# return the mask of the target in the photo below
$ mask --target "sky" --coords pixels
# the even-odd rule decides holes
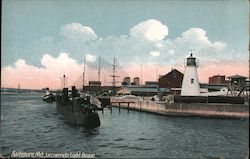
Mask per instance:
[[[112,80],[109,76],[111,74],[113,58],[116,57],[119,66],[116,73],[120,75],[120,82],[124,76],[137,77],[142,77],[143,82],[148,80],[155,81],[159,75],[163,75],[175,68],[184,73],[184,62],[192,50],[199,63],[198,71],[200,82],[208,82],[208,77],[219,74],[228,76],[238,74],[248,76],[248,23],[249,5],[247,0],[146,0],[29,0],[3,0],[2,4],[1,67],[1,87],[9,87],[16,88],[19,83],[22,88],[33,88],[40,89],[46,87],[55,89],[61,87],[61,76],[66,73],[68,86],[74,83],[80,84],[84,65],[84,56],[86,60],[86,83],[90,80],[97,80],[97,67],[98,57],[101,56],[101,79],[103,84],[110,85]]]

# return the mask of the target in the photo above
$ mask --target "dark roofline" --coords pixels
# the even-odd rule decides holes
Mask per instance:
[[[214,75],[211,77],[225,77],[225,75]],[[210,76],[209,78],[211,78]]]
[[[172,69],[172,70],[165,75],[164,75],[161,77],[159,78],[165,77],[172,73],[174,71],[175,71],[182,75],[183,77],[184,75],[184,74],[176,69]]]
[[[234,75],[226,77],[229,79],[236,78],[247,78],[247,77],[239,75]]]
[[[227,86],[227,84],[225,83],[200,83],[199,83],[201,87],[201,85],[206,86],[204,85],[211,86]]]

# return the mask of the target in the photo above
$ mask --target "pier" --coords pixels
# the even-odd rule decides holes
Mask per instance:
[[[118,105],[119,111],[120,113],[121,105],[127,105],[127,109],[129,113],[130,108],[131,110],[130,105],[133,104],[135,105],[135,102],[133,101],[114,101],[110,103],[111,105],[111,106],[119,104]],[[124,108],[123,106],[122,108]]]
[[[249,106],[245,104],[233,104],[211,103],[189,103],[191,104],[183,103],[174,103],[158,102],[152,101],[148,99],[144,100],[136,100],[120,99],[117,97],[112,97],[110,101],[110,102],[113,107],[118,107],[120,112],[120,108],[127,109],[129,113],[129,110],[134,110],[136,111],[152,113],[161,115],[172,116],[201,117],[227,118],[241,119],[245,119],[249,118]]]

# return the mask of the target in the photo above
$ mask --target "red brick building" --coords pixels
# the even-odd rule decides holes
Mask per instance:
[[[175,88],[181,88],[182,85],[183,75],[184,77],[183,73],[182,73],[175,69],[172,69],[171,72],[170,72],[163,76],[159,78],[159,88],[170,88],[168,89]]]
[[[225,76],[217,75],[216,75],[212,77],[209,77],[209,83],[216,84],[225,84],[226,83]]]

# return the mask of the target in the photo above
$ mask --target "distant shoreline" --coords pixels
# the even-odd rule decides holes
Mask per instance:
[[[1,93],[6,92],[11,92],[15,93],[19,91],[22,93],[23,92],[31,92],[42,93],[45,91],[41,89],[22,89],[18,90],[17,88],[1,88]]]

